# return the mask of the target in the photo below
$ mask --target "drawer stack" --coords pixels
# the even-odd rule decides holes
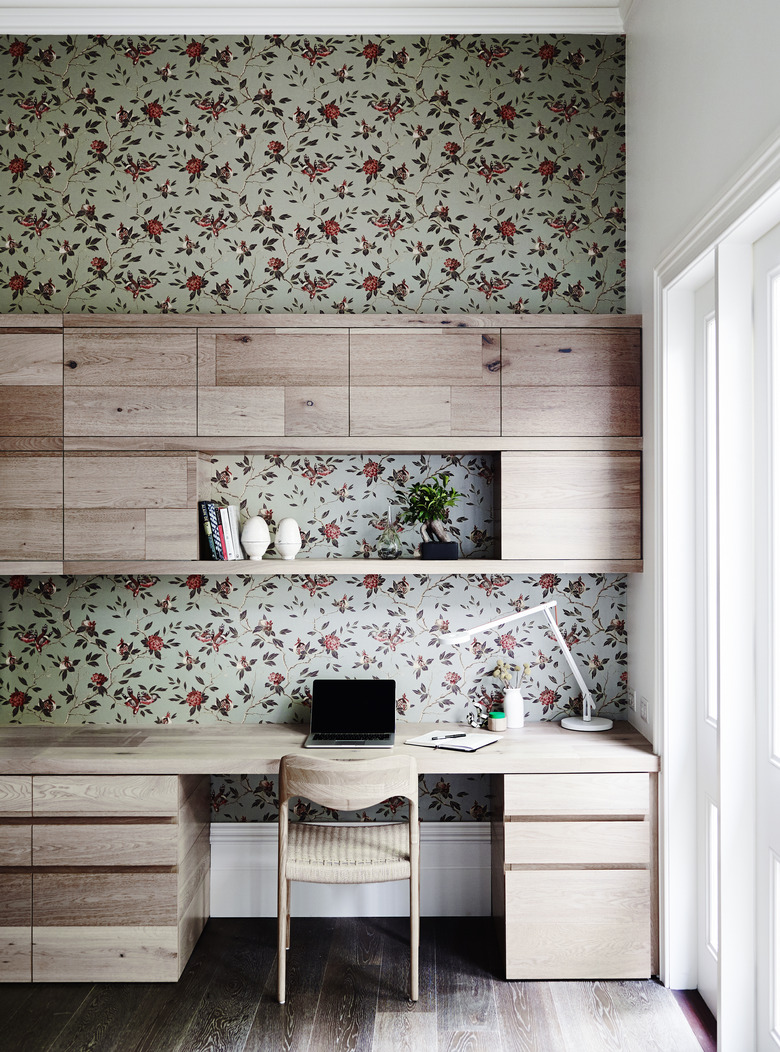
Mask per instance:
[[[508,979],[621,978],[647,978],[652,972],[651,908],[653,873],[651,862],[651,776],[645,773],[563,774],[504,775],[502,816],[494,828],[493,911],[505,933],[505,966]]]
[[[4,948],[23,945],[22,930],[26,921],[26,975],[21,950],[4,953],[8,960],[0,974],[2,980],[67,981],[175,981],[180,975],[208,916],[210,848],[209,841],[209,779],[198,776],[138,776],[36,776],[25,781],[32,784],[30,817],[26,827],[4,816],[0,837],[16,831],[18,858],[22,858],[20,829],[26,832],[25,869],[0,871],[0,879],[12,882],[14,910],[1,920],[0,939]],[[17,780],[4,778],[3,788]]]

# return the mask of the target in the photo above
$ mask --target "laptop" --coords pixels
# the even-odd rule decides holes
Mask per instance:
[[[313,686],[310,733],[303,746],[309,748],[392,748],[395,742],[395,722],[396,712],[394,680],[363,679],[315,679]]]

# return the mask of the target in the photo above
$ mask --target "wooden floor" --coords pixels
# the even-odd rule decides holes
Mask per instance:
[[[407,1001],[408,962],[405,921],[293,919],[286,1006],[275,1004],[275,922],[267,920],[211,920],[178,984],[0,984],[0,1047],[6,1052],[337,1052],[593,1052],[700,1052],[700,1047],[671,992],[652,982],[504,982],[498,978],[496,947],[489,918],[422,920],[420,1001],[414,1006]]]

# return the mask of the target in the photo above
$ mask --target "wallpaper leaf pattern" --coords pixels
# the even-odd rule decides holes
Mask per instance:
[[[624,38],[552,35],[509,38],[475,36],[387,37],[0,37],[3,228],[1,311],[280,312],[614,312],[624,310]]]

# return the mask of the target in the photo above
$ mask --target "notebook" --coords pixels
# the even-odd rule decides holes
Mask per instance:
[[[316,679],[313,685],[310,734],[303,745],[308,748],[390,748],[395,744],[395,681],[372,679]]]
[[[455,751],[473,752],[483,747],[497,742],[500,736],[487,734],[483,732],[462,732],[449,730],[443,724],[441,730],[427,733],[414,738],[406,739],[405,744],[414,745],[438,749],[447,749]]]

